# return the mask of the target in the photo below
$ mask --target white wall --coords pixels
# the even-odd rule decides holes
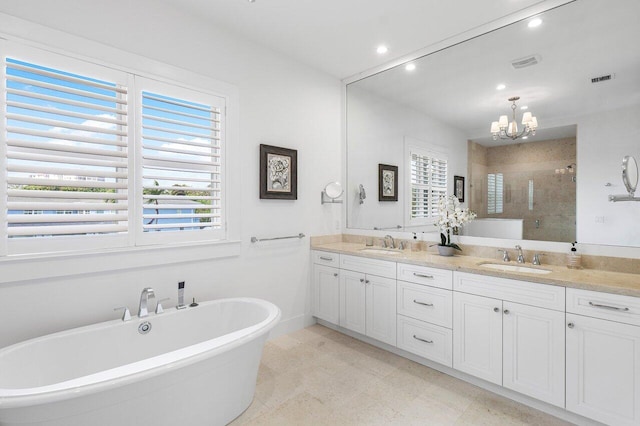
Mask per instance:
[[[578,118],[577,124],[577,165],[577,238],[579,242],[626,246],[638,246],[640,239],[640,202],[608,202],[608,195],[623,195],[628,194],[621,179],[621,165],[624,155],[632,155],[640,162],[640,129],[637,125],[637,119],[640,114],[640,106],[633,106]],[[640,196],[640,188],[635,195]]]
[[[13,1],[0,3],[0,32],[59,50],[174,79],[187,78],[193,73],[237,87],[238,132],[233,139],[236,163],[230,188],[232,237],[240,242],[239,255],[227,258],[213,258],[225,249],[208,246],[196,247],[200,260],[177,264],[170,263],[180,258],[190,258],[188,249],[162,250],[134,254],[123,262],[116,256],[71,256],[52,265],[44,261],[0,261],[0,269],[11,270],[12,278],[0,280],[0,347],[29,338],[68,328],[118,318],[112,307],[127,305],[135,312],[141,288],[152,286],[159,297],[172,297],[175,304],[178,281],[186,281],[186,296],[202,300],[238,296],[260,297],[276,303],[282,310],[284,323],[280,331],[298,328],[311,321],[309,309],[309,239],[255,244],[248,242],[251,236],[266,237],[304,233],[310,235],[337,233],[341,227],[340,205],[320,205],[320,192],[326,183],[341,179],[341,143],[340,128],[341,86],[338,80],[202,22],[197,18],[151,0],[96,2],[62,0],[54,2],[40,0],[31,2]],[[259,143],[298,149],[298,201],[259,200]],[[49,268],[54,278],[25,279],[34,268]],[[86,272],[86,264],[99,264],[106,272]],[[15,17],[31,20],[43,25],[36,25]]]
[[[428,150],[446,154],[448,161],[449,194],[453,194],[453,175],[467,176],[467,141],[463,133],[418,111],[380,97],[356,87],[348,87],[347,121],[347,132],[348,150],[347,154],[348,182],[347,192],[348,210],[348,227],[356,228],[390,227],[396,225],[409,225],[406,219],[408,203],[405,182],[402,178],[408,171],[405,156],[405,141]],[[400,176],[397,202],[378,202],[378,167],[379,163],[398,166]],[[367,192],[367,197],[363,204],[359,204],[357,194],[358,184],[363,184]],[[438,232],[434,226],[426,226],[428,232]]]

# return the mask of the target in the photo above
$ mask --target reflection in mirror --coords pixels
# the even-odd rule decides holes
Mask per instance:
[[[489,237],[640,246],[640,223],[627,219],[639,216],[638,203],[622,203],[613,208],[607,197],[611,189],[624,190],[618,183],[607,189],[606,182],[620,182],[619,159],[637,149],[637,118],[640,114],[640,27],[637,23],[640,7],[638,0],[619,0],[615,6],[598,0],[579,0],[538,15],[543,25],[530,29],[527,19],[412,61],[416,68],[409,72],[401,65],[347,85],[347,228],[401,229],[411,232],[435,232],[433,200],[442,194],[453,194],[454,176],[465,177],[465,204],[479,216],[464,232]],[[359,202],[358,185],[377,189],[377,164],[398,165],[398,202]],[[514,110],[509,99],[519,97]],[[500,138],[501,133],[517,137]]]
[[[628,193],[630,197],[633,197],[637,186],[638,180],[638,167],[635,158],[628,155],[624,157],[622,164],[622,176],[623,182]]]

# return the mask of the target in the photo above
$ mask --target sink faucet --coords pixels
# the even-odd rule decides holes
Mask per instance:
[[[141,318],[148,316],[148,304],[149,298],[156,297],[153,289],[149,287],[143,289],[140,297],[139,310],[138,316]]]
[[[501,259],[505,262],[509,262],[510,260],[509,254],[507,250],[505,249],[498,249],[498,251],[503,253],[503,259]]]
[[[391,235],[385,235],[384,239],[385,245],[388,237],[389,238],[391,239],[391,245],[388,247],[394,249],[396,248],[395,243],[395,241]]]
[[[525,262],[521,246],[520,245],[516,245],[515,247],[518,251],[517,258],[517,263],[525,263]]]

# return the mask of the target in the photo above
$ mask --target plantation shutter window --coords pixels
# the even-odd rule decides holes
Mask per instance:
[[[487,214],[499,214],[503,213],[503,173],[491,173],[487,175]]]
[[[3,136],[6,160],[7,237],[16,248],[15,252],[26,251],[26,240],[38,238],[38,245],[43,244],[42,237],[84,237],[100,235],[125,236],[128,231],[129,204],[128,199],[129,150],[128,127],[128,94],[126,74],[109,72],[116,75],[117,80],[106,80],[96,77],[101,72],[88,76],[7,56],[4,63],[5,73],[4,114],[6,132]]]
[[[142,205],[142,214],[139,220],[144,240],[194,238],[193,234],[187,237],[175,235],[179,233],[201,234],[203,238],[211,238],[211,234],[219,234],[223,230],[222,205],[222,143],[224,99],[210,95],[183,90],[179,91],[180,97],[175,96],[176,89],[148,79],[136,79],[141,90],[141,130],[142,168],[140,201]],[[175,234],[169,237],[168,233]]]
[[[444,156],[416,149],[412,149],[410,153],[410,184],[411,198],[410,221],[432,219],[438,216],[438,208],[437,204],[440,197],[446,196],[447,186],[447,160]]]
[[[117,69],[14,43],[0,41],[3,64],[0,82],[0,119],[3,125],[0,131],[0,153],[4,173],[0,173],[0,199],[6,200],[0,209],[0,256],[121,248],[150,245],[179,244],[220,241],[226,239],[225,204],[225,126],[227,97],[165,81],[161,82]]]

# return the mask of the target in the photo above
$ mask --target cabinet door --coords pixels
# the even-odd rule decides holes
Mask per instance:
[[[365,279],[366,295],[366,335],[383,342],[395,346],[396,344],[396,280],[392,279],[369,275],[366,275]]]
[[[313,280],[312,307],[314,316],[334,324],[339,324],[340,314],[340,292],[339,269],[322,265],[313,264]]]
[[[557,406],[564,408],[565,392],[565,314],[562,312],[503,301],[503,386]]]
[[[571,314],[567,314],[566,343],[566,356],[567,382],[566,405],[567,410],[612,425],[640,425],[640,327],[599,319]]]
[[[502,301],[490,298],[458,292],[454,292],[453,330],[454,336],[453,359],[453,367],[459,370],[499,385],[502,385]]]
[[[340,282],[340,308],[339,325],[350,330],[366,335],[365,320],[365,297],[366,293],[365,288],[365,274],[341,269],[339,278]]]

